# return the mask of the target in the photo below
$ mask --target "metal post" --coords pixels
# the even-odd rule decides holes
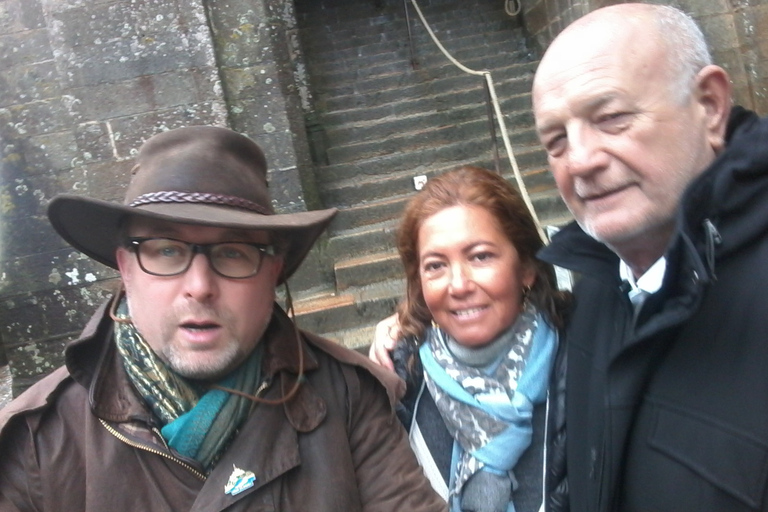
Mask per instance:
[[[483,80],[486,99],[487,112],[489,123],[489,129],[491,138],[494,157],[495,171],[501,175],[499,152],[496,134],[495,124],[490,91],[488,82],[485,79]]]
[[[411,65],[414,70],[418,69],[419,65],[414,53],[413,44],[408,5],[409,0],[404,0],[404,8],[407,28],[408,36],[408,42],[411,59]]]

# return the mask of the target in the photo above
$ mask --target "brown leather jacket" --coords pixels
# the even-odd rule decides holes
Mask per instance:
[[[221,511],[310,511],[314,512],[395,511],[444,511],[448,508],[432,490],[410,450],[405,433],[392,410],[403,389],[402,381],[370,364],[363,356],[311,334],[302,332],[306,379],[297,395],[283,406],[258,404],[207,479],[196,462],[181,457],[165,446],[152,416],[132,389],[112,343],[112,323],[103,306],[89,323],[81,337],[66,349],[66,365],[36,384],[0,412],[0,511]],[[298,346],[291,322],[277,306],[263,343],[267,343],[264,366],[270,385],[262,396],[276,400],[291,388],[297,376]],[[255,473],[255,486],[233,496],[223,491],[235,467]]]

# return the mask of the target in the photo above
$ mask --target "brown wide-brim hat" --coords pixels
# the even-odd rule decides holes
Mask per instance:
[[[266,178],[267,162],[262,150],[248,137],[226,128],[210,126],[197,126],[170,130],[151,137],[140,148],[132,177],[123,204],[67,194],[57,195],[48,206],[48,218],[60,236],[75,248],[97,261],[117,270],[115,251],[118,246],[121,227],[127,217],[138,217],[190,224],[240,229],[273,231],[283,243],[283,279],[290,277],[297,269],[319,236],[329,224],[338,210],[330,209],[276,215],[272,207]]]

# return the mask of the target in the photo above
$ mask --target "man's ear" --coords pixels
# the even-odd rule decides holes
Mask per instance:
[[[126,258],[130,258],[132,256],[130,252],[125,247],[119,246],[115,251],[115,258],[119,271],[122,276],[125,276],[129,271],[130,266],[128,264]]]
[[[697,100],[702,107],[705,118],[708,140],[715,153],[719,153],[725,147],[725,134],[731,106],[731,83],[727,72],[721,67],[714,65],[707,65],[697,74],[695,95]]]
[[[282,255],[278,256],[275,256],[272,263],[274,270],[274,274],[273,272],[275,283],[281,282],[280,281],[283,276],[282,274],[284,267],[284,259]]]

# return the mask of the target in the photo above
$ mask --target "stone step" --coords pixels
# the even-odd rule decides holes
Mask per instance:
[[[345,175],[349,177],[321,184],[320,194],[324,204],[344,207],[351,206],[365,202],[405,194],[413,189],[413,177],[420,175],[432,176],[465,163],[475,165],[476,162],[490,158],[490,146],[487,141],[460,141],[433,148],[425,148],[411,153],[397,152],[370,160],[344,164],[344,172],[340,173],[341,166],[334,166],[338,177]],[[530,171],[543,167],[546,163],[546,156],[539,148],[513,147],[515,158],[522,174],[526,176]],[[506,161],[502,144],[499,146],[504,174],[511,168]]]
[[[430,67],[413,70],[404,64],[398,72],[372,76],[364,76],[341,82],[334,82],[331,87],[316,89],[314,96],[322,112],[326,112],[359,107],[359,102],[350,102],[346,105],[336,105],[346,97],[377,94],[394,89],[402,94],[395,96],[394,101],[401,101],[409,97],[407,88],[413,88],[417,91],[427,90],[434,94],[471,89],[482,89],[485,81],[484,76],[466,73],[444,59]],[[471,69],[490,72],[494,84],[498,91],[504,91],[507,87],[520,94],[529,93],[536,63],[508,60],[504,62],[494,62],[487,56],[464,62]],[[526,81],[525,87],[519,88],[520,81]],[[353,74],[352,67],[344,73]],[[441,82],[447,82],[447,87],[441,86]],[[495,63],[493,68],[484,64]],[[363,76],[364,70],[357,70]],[[367,102],[366,107],[373,106]]]
[[[379,19],[384,14],[397,11],[403,9],[401,2],[379,2],[383,5],[379,8],[374,1],[353,2],[345,1],[332,4],[318,0],[295,0],[297,24],[300,28],[317,30],[348,26],[352,27],[359,26],[374,26],[381,23]]]
[[[475,140],[490,147],[491,141],[488,119],[478,118],[460,123],[446,124],[429,128],[424,128],[414,131],[395,134],[381,138],[374,135],[357,143],[353,143],[332,147],[327,150],[327,159],[330,164],[338,164],[375,158],[397,152],[403,152],[414,151],[426,146],[441,144],[449,144],[456,141],[467,140]],[[518,147],[535,145],[539,141],[533,128],[509,133],[512,144]]]
[[[484,77],[462,74],[460,75],[447,76],[424,82],[405,83],[400,87],[367,92],[366,94],[352,93],[330,97],[317,98],[317,108],[322,117],[329,112],[358,109],[364,109],[395,104],[408,101],[419,101],[459,105],[464,103],[459,96],[459,101],[451,101],[451,96],[465,94],[468,100],[474,102],[481,102],[485,101],[484,84]],[[524,71],[517,77],[497,81],[494,77],[494,84],[501,99],[509,95],[526,94],[530,93],[532,74]]]
[[[486,105],[482,82],[477,82],[473,88],[453,91],[453,93],[404,99],[375,106],[321,113],[319,117],[328,133],[338,129],[342,130],[348,127],[353,129],[368,124],[375,125],[382,122],[387,122],[433,112],[449,112],[473,106],[483,109],[482,117],[486,116],[485,111]],[[503,113],[525,111],[530,112],[530,87],[514,85],[515,89],[529,89],[524,92],[517,94],[512,91],[513,84],[509,83],[496,84],[494,79],[495,86],[501,109]]]
[[[338,49],[327,45],[312,52],[312,60],[308,63],[309,69],[337,69],[340,62],[358,62],[364,66],[368,57],[386,53],[394,58],[393,52],[403,51],[410,58],[410,43],[407,37],[407,32],[404,25],[398,31],[398,37],[390,39],[375,37],[371,39],[351,39],[346,47]],[[516,49],[509,41],[516,38],[514,29],[506,29],[489,32],[478,33],[467,28],[467,24],[465,20],[458,30],[436,35],[447,51],[456,58],[469,58],[477,54],[477,50],[483,48],[501,51],[512,51]],[[422,30],[411,38],[413,51],[419,58],[419,63],[423,65],[422,59],[433,58],[443,54],[426,31]]]
[[[329,241],[328,249],[335,261],[347,260],[351,257],[363,256],[391,250],[396,246],[395,235],[400,218],[393,218],[358,228],[336,233]]]
[[[395,22],[405,23],[406,13],[402,0],[393,2],[381,2],[383,7],[376,9],[372,2],[353,2],[333,8],[299,5],[303,2],[297,2],[297,21],[299,28],[310,32],[314,35],[338,32],[343,37],[352,37],[368,33],[384,31]],[[431,27],[436,31],[443,31],[470,17],[486,24],[501,20],[516,26],[518,21],[504,14],[502,6],[497,2],[482,1],[478,2],[453,2],[449,5],[440,6],[421,1],[419,5]],[[408,12],[412,25],[412,30],[418,28],[421,23],[413,7],[409,5]]]
[[[318,295],[304,298],[294,301],[294,310],[298,326],[302,329],[322,335],[350,329],[356,329],[362,326],[372,327],[380,320],[393,313],[398,302],[404,293],[404,281],[401,277],[377,283],[373,285],[351,289],[341,293]]]
[[[407,116],[383,118],[376,122],[351,123],[348,125],[329,128],[326,132],[328,144],[337,150],[341,148],[358,148],[362,157],[368,152],[366,146],[391,138],[408,138],[417,133],[431,129],[440,129],[451,126],[458,127],[468,123],[478,124],[477,137],[489,137],[490,131],[486,104],[474,105],[462,105],[450,110],[420,112]],[[501,104],[502,112],[505,112],[504,118],[510,138],[517,144],[536,144],[538,139],[534,130],[534,120],[529,110],[513,110],[506,107],[515,103],[511,100]],[[499,127],[495,125],[494,128],[498,133]]]
[[[410,193],[399,196],[389,197],[376,201],[367,202],[359,205],[355,205],[341,209],[336,216],[329,227],[328,232],[334,236],[348,231],[392,220],[399,219],[405,204],[413,193]]]
[[[328,333],[323,333],[323,336],[342,345],[355,350],[366,356],[374,339],[376,326],[375,323],[366,323],[363,325]]]
[[[366,255],[337,262],[334,266],[336,277],[337,290],[343,291],[353,287],[361,287],[377,283],[403,275],[400,259],[395,251],[391,250],[387,252]]]
[[[446,60],[442,60],[428,68],[413,69],[405,63],[398,63],[383,65],[379,68],[374,68],[379,72],[369,73],[369,69],[347,68],[342,72],[328,75],[327,85],[320,84],[314,87],[314,96],[318,101],[326,102],[334,98],[356,94],[365,94],[369,92],[432,82],[441,79],[465,77],[466,84],[457,83],[457,89],[481,86],[486,79],[482,76],[467,74]],[[463,63],[471,69],[490,71],[494,84],[498,88],[503,88],[505,83],[527,78],[531,81],[537,63],[524,60],[500,62],[495,62],[493,67],[483,65],[489,63],[487,57],[481,57]],[[521,92],[529,93],[529,90]]]
[[[416,191],[412,188],[402,195],[392,196],[355,205],[341,208],[331,225],[328,232],[334,237],[362,229],[374,229],[380,224],[399,219],[406,203]],[[523,177],[529,194],[544,194],[555,190],[554,180],[548,170],[542,168],[535,170],[527,171]],[[485,161],[463,162],[487,168],[493,169],[493,161]],[[557,209],[556,217],[562,213],[568,215],[564,205],[560,204]],[[505,174],[506,179],[515,184],[515,180],[511,171]],[[458,166],[451,163],[451,166],[444,169],[438,169],[437,174]],[[535,208],[539,211],[539,207]]]
[[[384,52],[368,56],[360,56],[334,61],[322,67],[317,63],[309,64],[308,68],[313,77],[311,81],[315,94],[322,94],[337,86],[348,87],[360,80],[384,78],[399,74],[423,80],[434,78],[433,68],[438,70],[437,76],[453,73],[458,74],[462,73],[431,41],[416,50],[414,54],[419,63],[415,70],[411,64],[411,56],[409,50],[403,47],[392,48]],[[500,42],[492,45],[482,45],[449,52],[457,61],[466,67],[477,71],[501,69],[515,63],[530,61],[532,56],[528,49],[517,49],[505,42]]]
[[[315,55],[319,55],[377,44],[386,43],[391,45],[408,44],[408,31],[404,18],[393,17],[390,23],[373,26],[367,24],[362,32],[359,24],[353,24],[347,27],[337,26],[307,27],[301,29],[302,39],[302,46],[306,52]],[[492,37],[499,33],[507,33],[520,30],[514,20],[495,18],[484,23],[484,30],[479,34],[476,27],[467,21],[467,17],[462,15],[461,20],[450,23],[444,22],[435,24],[428,20],[435,35],[440,39],[455,39],[469,36],[486,37]],[[419,21],[413,20],[411,27],[411,38],[415,45],[421,45],[433,41]]]

